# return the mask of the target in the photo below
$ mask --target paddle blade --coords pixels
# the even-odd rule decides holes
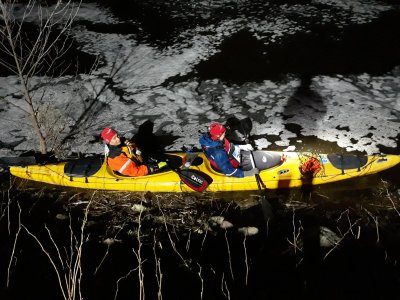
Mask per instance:
[[[247,118],[241,120],[236,117],[231,117],[227,119],[226,124],[227,128],[230,128],[227,132],[227,136],[228,140],[238,143],[243,143],[241,142],[249,143],[248,138],[249,140],[250,133],[253,127],[251,119],[247,117]]]
[[[248,136],[249,136],[252,130],[253,126],[251,119],[248,116],[247,118],[240,120],[241,126],[244,134]]]
[[[197,170],[185,169],[183,170],[177,170],[177,172],[180,178],[187,186],[196,191],[201,192],[205,190],[208,186],[208,185],[212,183],[212,178],[210,177],[206,174]]]

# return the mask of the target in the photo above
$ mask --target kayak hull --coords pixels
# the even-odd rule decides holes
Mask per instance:
[[[335,182],[368,175],[383,171],[397,165],[400,161],[400,155],[374,155],[366,156],[317,154],[296,152],[255,151],[261,159],[269,156],[279,157],[283,152],[287,157],[282,163],[281,161],[259,173],[263,185],[268,189],[294,188],[309,185],[317,185]],[[191,188],[184,184],[176,172],[170,171],[138,177],[128,177],[115,174],[102,160],[97,171],[92,174],[85,176],[66,173],[66,162],[54,164],[19,166],[10,166],[10,173],[15,176],[21,178],[60,186],[101,190],[127,191],[144,192],[148,191],[155,192],[194,192]],[[207,187],[207,191],[213,192],[236,191],[250,191],[259,189],[255,176],[240,178],[226,176],[214,170],[203,153],[199,152],[195,154],[200,158],[201,163],[197,165],[192,165],[189,169],[197,170],[206,174],[212,178],[212,183]],[[305,174],[301,172],[301,165],[313,158],[318,161],[320,168],[315,174]],[[172,153],[170,154],[181,158],[184,162],[186,153]]]

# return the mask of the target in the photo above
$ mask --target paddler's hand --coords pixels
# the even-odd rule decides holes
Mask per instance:
[[[167,164],[166,162],[159,162],[157,163],[151,163],[147,164],[148,172],[148,174],[152,174],[157,172],[162,168],[168,165]]]
[[[148,171],[148,175],[156,173],[159,169],[157,165],[153,165],[149,164],[147,165]]]
[[[167,163],[163,161],[162,162],[158,162],[157,167],[158,165],[159,170],[160,169],[164,167],[167,166]]]

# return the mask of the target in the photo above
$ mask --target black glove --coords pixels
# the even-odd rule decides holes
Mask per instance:
[[[251,176],[255,176],[253,175],[259,174],[259,170],[258,168],[254,168],[248,171],[244,171],[243,174],[244,172],[244,177]]]
[[[148,174],[152,174],[157,172],[159,169],[157,165],[149,164],[147,164],[148,172]]]
[[[157,164],[157,159],[153,157],[149,156],[148,158],[147,156],[147,163],[149,164],[153,164],[151,165]]]

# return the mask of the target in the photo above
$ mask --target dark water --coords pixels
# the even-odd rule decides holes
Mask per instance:
[[[218,78],[224,81],[233,83],[256,82],[266,80],[283,80],[289,73],[302,77],[311,77],[316,75],[353,74],[368,73],[372,75],[380,75],[390,71],[400,63],[400,42],[398,38],[400,31],[400,12],[396,10],[382,12],[380,17],[366,24],[356,24],[344,26],[332,23],[322,24],[318,14],[306,18],[300,14],[288,16],[304,26],[304,32],[289,34],[277,43],[269,43],[262,39],[258,39],[246,28],[225,39],[222,43],[218,53],[209,59],[198,64],[193,72],[183,78],[177,77],[170,78],[164,83],[184,81],[189,77],[201,80]],[[279,5],[284,4],[291,5],[310,4],[310,1],[232,1],[222,5],[209,0],[209,5],[192,1],[113,1],[103,0],[97,2],[107,8],[123,22],[116,24],[93,23],[83,20],[76,21],[75,26],[83,25],[89,30],[94,32],[126,34],[133,35],[137,43],[148,43],[161,49],[176,44],[188,44],[192,30],[199,26],[216,26],[223,20],[242,17],[265,19],[277,15]],[[69,36],[65,36],[55,45],[54,50],[67,46],[62,59],[55,59],[59,53],[50,51],[38,74],[53,76],[82,74],[102,66],[102,57],[91,55],[81,51],[79,45]],[[28,23],[21,27],[26,41],[36,39],[38,29],[34,24]],[[0,74],[4,76],[13,75],[7,68],[0,66]],[[332,14],[341,17],[337,8],[332,8]],[[3,53],[4,60],[12,63],[12,58]],[[46,64],[46,59],[54,64],[50,70]],[[188,31],[187,37],[181,36],[184,31]],[[321,6],[325,13],[328,7]],[[59,33],[54,32],[50,40]],[[213,34],[211,31],[203,34]]]
[[[139,250],[137,231],[140,225],[141,254],[144,290],[147,299],[156,299],[158,290],[157,274],[162,274],[161,291],[163,299],[286,299],[291,298],[334,299],[397,299],[400,287],[400,269],[398,265],[400,242],[398,231],[400,227],[399,200],[399,181],[390,179],[400,171],[397,166],[388,172],[338,184],[317,187],[312,190],[293,189],[267,192],[267,198],[272,208],[272,220],[265,222],[265,211],[259,202],[258,193],[229,193],[194,195],[138,195],[133,193],[91,192],[28,185],[18,186],[16,181],[8,191],[8,178],[3,176],[2,217],[0,221],[1,247],[1,299],[62,299],[55,271],[36,241],[25,229],[21,229],[14,252],[15,257],[10,266],[10,286],[6,287],[7,272],[18,226],[19,206],[21,210],[21,223],[40,240],[62,274],[68,272],[69,266],[61,267],[55,247],[48,234],[47,227],[65,264],[76,252],[75,246],[79,245],[80,229],[88,201],[92,199],[85,228],[81,263],[82,273],[80,289],[85,299],[139,299],[138,260],[135,255]],[[327,228],[335,233],[338,244],[325,247],[320,245],[320,228]],[[233,228],[223,229],[209,220],[211,216],[222,216],[233,224]],[[237,230],[249,226],[259,228],[259,234],[245,237]],[[131,210],[132,204],[142,204],[148,208],[139,219],[139,213]],[[117,241],[108,247],[104,242],[108,238]],[[157,221],[165,215],[168,222]],[[161,273],[156,273],[158,261]],[[71,241],[71,229],[75,235]]]

